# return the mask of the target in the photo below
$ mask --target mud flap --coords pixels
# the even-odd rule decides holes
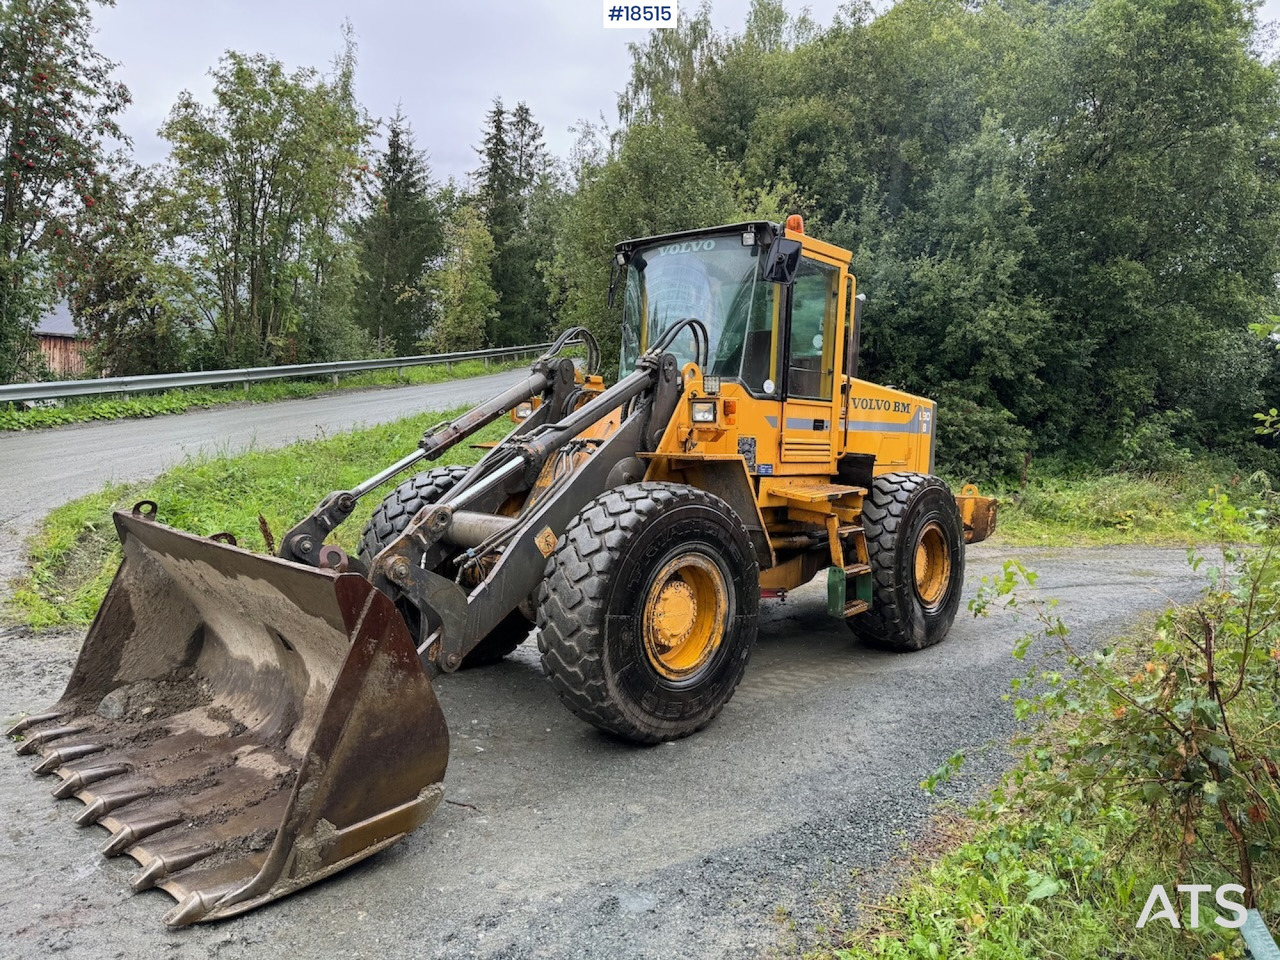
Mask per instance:
[[[103,826],[112,834],[101,849],[105,855],[129,854],[142,868],[130,881],[136,891],[158,886],[179,901],[165,920],[175,926],[230,916],[264,904],[332,874],[398,841],[429,817],[440,801],[449,748],[446,723],[407,629],[391,601],[359,575],[312,568],[185,534],[136,514],[114,514],[125,557],[92,626],[63,697],[52,709],[19,722],[8,734],[20,738],[18,753],[40,755],[36,773],[57,775],[56,798],[76,797],[85,804],[76,822]]]

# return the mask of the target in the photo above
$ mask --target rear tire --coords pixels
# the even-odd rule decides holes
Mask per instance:
[[[714,495],[680,484],[640,483],[620,486],[597,497],[569,525],[547,563],[538,609],[539,641],[543,667],[561,700],[575,715],[601,729],[639,743],[653,743],[685,737],[705,727],[729,701],[741,678],[756,636],[760,569],[747,530],[728,504]]]
[[[388,544],[401,534],[422,507],[438,501],[465,476],[469,468],[462,466],[443,466],[418,474],[401,484],[383,500],[366,525],[359,544],[358,558],[368,563]],[[533,623],[517,609],[509,614],[463,658],[460,669],[490,665],[501,661],[527,639]],[[421,643],[421,610],[403,598],[395,602],[416,643]]]
[[[959,608],[964,574],[964,549],[963,524],[953,495],[947,485],[936,477],[912,473],[893,473],[875,477],[863,507],[863,519],[873,580],[873,597],[870,611],[847,621],[858,636],[871,645],[895,651],[915,651],[936,644],[946,637]]]

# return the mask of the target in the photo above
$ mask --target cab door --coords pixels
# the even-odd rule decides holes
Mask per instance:
[[[841,266],[807,255],[802,257],[793,283],[788,290],[789,307],[786,334],[783,338],[781,364],[783,405],[780,435],[780,462],[784,465],[808,465],[807,472],[830,472],[833,461],[838,418],[835,398],[838,364],[843,361],[839,333],[839,318],[844,310]],[[790,468],[789,473],[806,472]]]

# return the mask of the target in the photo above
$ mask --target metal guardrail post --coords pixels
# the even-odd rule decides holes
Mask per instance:
[[[1245,923],[1241,929],[1241,934],[1246,944],[1245,956],[1254,960],[1280,960],[1280,947],[1278,947],[1257,910],[1248,909]]]

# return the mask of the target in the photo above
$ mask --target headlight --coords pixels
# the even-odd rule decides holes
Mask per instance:
[[[716,420],[716,402],[712,400],[696,400],[691,403],[692,409],[692,421],[695,423],[714,423]]]
[[[514,415],[517,420],[524,420],[531,416],[534,407],[530,401],[526,401],[517,405],[514,411]]]

